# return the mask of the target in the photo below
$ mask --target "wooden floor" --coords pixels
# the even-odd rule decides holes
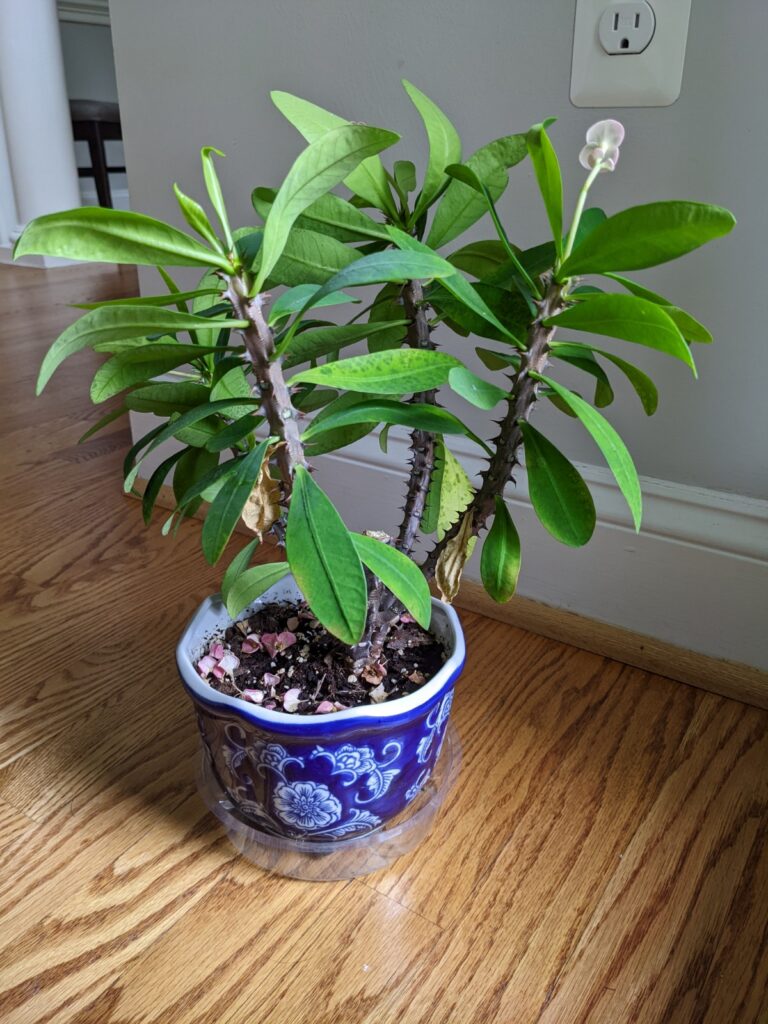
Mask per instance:
[[[123,420],[79,448],[75,440],[99,414],[86,401],[90,352],[67,362],[39,401],[33,398],[33,381],[44,346],[74,315],[63,303],[129,293],[133,274],[71,268],[49,272],[0,267],[2,355],[2,557],[4,597],[0,730],[0,1016],[3,1024],[67,1022],[94,1024],[297,1024],[431,1022],[442,1024],[747,1024],[768,1021],[768,864],[767,825],[768,713],[470,614],[463,615],[470,655],[454,709],[464,753],[461,777],[430,840],[385,872],[347,883],[311,884],[271,877],[238,859],[194,792],[193,777],[197,743],[194,719],[174,675],[173,650],[181,625],[217,579],[199,554],[196,522],[173,541],[142,527],[138,508],[120,494],[119,463],[128,436]]]

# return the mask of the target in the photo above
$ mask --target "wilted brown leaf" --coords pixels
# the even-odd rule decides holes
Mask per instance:
[[[241,516],[243,523],[261,539],[266,531],[276,522],[280,515],[280,485],[269,473],[269,459],[265,458],[256,482],[246,502]]]
[[[436,565],[435,580],[442,599],[450,604],[455,598],[459,589],[463,569],[473,549],[477,538],[472,535],[472,512],[467,512],[462,521],[459,531],[448,543],[441,554]]]

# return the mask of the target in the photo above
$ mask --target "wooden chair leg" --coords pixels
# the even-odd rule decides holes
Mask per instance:
[[[98,123],[94,123],[90,128],[88,142],[93,173],[99,205],[103,207],[112,208],[112,197],[103,138]]]

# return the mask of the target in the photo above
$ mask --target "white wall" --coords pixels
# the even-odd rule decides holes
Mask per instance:
[[[618,385],[619,402],[607,413],[627,441],[643,476],[677,485],[760,498],[768,496],[766,385],[768,375],[767,290],[761,279],[768,223],[765,183],[766,96],[768,77],[764,57],[768,10],[763,0],[739,0],[740,33],[732,32],[732,7],[719,0],[698,0],[693,4],[682,96],[671,108],[580,111],[568,102],[573,1],[525,2],[430,0],[284,0],[278,5],[260,5],[248,0],[111,0],[112,24],[133,208],[180,223],[170,186],[177,179],[186,191],[201,190],[197,149],[213,143],[228,152],[220,171],[236,222],[250,223],[249,192],[254,185],[277,183],[301,147],[297,135],[268,101],[269,89],[291,90],[349,117],[394,128],[406,138],[389,157],[426,156],[419,123],[398,82],[405,75],[438,101],[457,125],[468,153],[486,141],[555,114],[560,120],[551,131],[567,178],[567,199],[571,204],[584,174],[576,161],[586,127],[601,116],[618,116],[628,130],[618,171],[601,179],[594,198],[608,211],[655,199],[683,197],[731,206],[740,222],[730,237],[674,265],[637,276],[694,313],[714,331],[716,345],[695,348],[701,378],[696,384],[681,363],[618,343],[624,354],[646,368],[661,386],[661,405],[656,417],[646,420],[633,396]],[[546,223],[528,165],[516,169],[500,211],[514,241],[524,246],[544,239]],[[601,554],[581,552],[573,580],[538,585],[539,573],[525,578],[524,591],[569,605],[578,577],[620,580],[632,567],[595,562]],[[536,420],[572,458],[589,465],[600,457],[576,424],[550,409],[542,409]],[[571,565],[574,558],[531,526],[531,559],[547,544],[539,564]],[[611,616],[604,599],[594,599],[594,615],[640,629],[630,605]],[[674,558],[659,558],[656,618],[664,618],[664,565],[674,575]],[[673,615],[670,629],[679,643],[702,647]],[[738,657],[739,644],[711,640],[709,650]],[[751,608],[766,596],[751,579],[744,587]],[[469,344],[446,333],[439,338],[461,355]],[[679,544],[688,545],[684,513],[675,515]],[[733,578],[734,595],[741,587],[738,571]],[[749,515],[765,506],[748,502]],[[648,618],[646,632],[661,630]],[[723,529],[739,530],[736,519]]]

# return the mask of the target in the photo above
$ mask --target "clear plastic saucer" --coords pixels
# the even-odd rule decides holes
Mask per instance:
[[[429,833],[446,796],[458,773],[460,765],[460,747],[456,731],[449,722],[440,757],[429,780],[419,794],[402,813],[373,832],[360,836],[325,842],[309,842],[270,835],[243,821],[211,771],[207,753],[202,751],[197,783],[199,792],[205,804],[223,825],[231,843],[243,857],[264,870],[284,876],[313,881],[329,881],[353,878],[386,868],[398,858],[416,847]]]

